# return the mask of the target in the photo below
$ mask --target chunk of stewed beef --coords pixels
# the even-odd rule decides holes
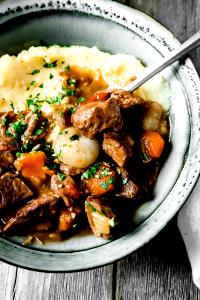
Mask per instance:
[[[8,168],[9,166],[13,165],[14,161],[14,158],[12,153],[9,149],[8,151],[0,151],[0,167],[4,168]]]
[[[49,194],[44,194],[40,197],[36,199],[34,199],[29,202],[24,206],[16,211],[15,215],[8,220],[1,230],[1,232],[6,233],[7,233],[19,230],[26,231],[26,226],[29,225],[35,225],[35,223],[39,222],[42,220],[49,219],[56,215],[57,213],[57,209],[58,197],[57,197],[51,193],[47,193]]]
[[[22,179],[18,178],[17,175],[16,175],[9,172],[6,173],[0,177],[0,206],[1,210],[3,208],[12,207],[12,205],[16,204],[23,201],[23,200],[27,199],[33,195],[33,193],[28,186],[24,183]]]
[[[118,130],[122,128],[122,122],[120,110],[119,106],[114,99],[109,99],[105,101],[90,102],[79,106],[79,107],[76,111],[72,116],[72,121],[73,125],[79,129],[80,133],[90,138],[94,138],[98,133],[106,129],[111,129]]]
[[[13,122],[16,118],[16,115],[13,111],[1,114],[0,119],[0,151],[16,151],[18,148],[18,144],[15,137],[15,133],[13,129],[12,126],[9,131],[7,128],[8,124]],[[13,130],[13,132],[11,131]]]
[[[110,98],[115,100],[121,108],[127,109],[133,106],[142,104],[143,102],[143,100],[138,96],[137,96],[130,92],[120,89],[116,89],[111,92]]]
[[[108,155],[121,167],[122,167],[127,163],[128,159],[132,156],[133,152],[133,145],[134,143],[132,139],[129,135],[125,134],[118,134],[114,132],[107,132],[109,133],[104,133],[103,138],[103,149],[106,153]]]
[[[132,199],[136,199],[140,197],[143,193],[144,192],[143,189],[142,185],[138,183],[136,179],[129,175],[129,173],[123,168],[119,168],[118,166],[117,171],[118,173],[121,177],[122,182],[122,186],[121,191],[116,195],[125,198]]]
[[[53,175],[51,179],[51,188],[55,195],[63,199],[66,205],[69,207],[73,205],[74,201],[78,199],[80,195],[80,193],[76,184],[74,180],[73,180],[71,176],[65,176]]]

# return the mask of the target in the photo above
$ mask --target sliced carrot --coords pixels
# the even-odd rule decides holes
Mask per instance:
[[[164,144],[165,144],[164,140],[161,135],[157,132],[151,131],[147,131],[143,133],[141,139],[142,148],[143,152],[148,155],[151,159],[156,159],[160,157],[162,152],[164,148]]]
[[[46,179],[46,175],[53,175],[54,171],[50,170],[46,167],[45,166],[45,162],[46,158],[44,152],[40,151],[36,152],[24,153],[19,157],[18,157],[14,164],[14,165],[18,171],[21,171],[23,177],[24,177],[31,181],[34,186],[38,187],[43,183],[44,183]]]
[[[90,169],[94,167],[92,165],[82,176],[83,181],[84,179],[85,186],[91,194],[95,195],[96,196],[101,196],[105,194],[114,190],[115,186],[116,175],[114,170],[112,170],[108,164],[104,163],[98,163],[98,167],[95,167],[95,172],[90,171]]]
[[[103,101],[107,100],[108,96],[110,93],[107,91],[99,91],[97,92],[86,101],[88,102]]]

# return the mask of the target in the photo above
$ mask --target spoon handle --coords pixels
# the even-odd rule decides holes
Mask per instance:
[[[161,71],[185,55],[192,50],[200,46],[200,30],[185,42],[177,49],[173,51],[170,55],[163,59],[161,63],[158,64],[158,65],[147,69],[142,78],[139,78],[134,81],[122,89],[132,92],[148,80]]]

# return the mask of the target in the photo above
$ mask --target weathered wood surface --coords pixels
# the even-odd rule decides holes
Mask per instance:
[[[137,251],[128,257],[115,264],[89,271],[83,272],[63,274],[50,274],[28,271],[8,265],[4,263],[0,263],[0,300],[69,300],[110,300],[112,299],[121,300],[195,300],[200,299],[200,292],[194,285],[192,281],[190,268],[183,242],[176,226],[176,217],[162,232],[147,245]],[[173,32],[176,37],[182,42],[188,37],[200,29],[200,0],[119,0],[118,2],[134,7],[152,16]],[[200,53],[197,49],[192,55],[193,59],[198,70],[200,66]]]

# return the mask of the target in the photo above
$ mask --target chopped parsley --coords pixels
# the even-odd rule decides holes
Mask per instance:
[[[45,68],[55,68],[57,65],[57,60],[54,61],[50,63],[46,63],[42,66]]]
[[[74,90],[71,90],[65,87],[62,87],[63,91],[65,92],[67,96],[73,96],[74,94]]]
[[[62,181],[66,178],[65,174],[61,173],[62,172],[57,172],[57,174],[60,180]]]
[[[125,185],[127,183],[128,179],[126,178],[125,177],[122,181],[122,184]]]
[[[101,175],[104,176],[108,176],[110,171],[110,169],[108,168],[102,168],[102,170],[100,172]]]
[[[108,182],[101,182],[100,185],[104,190],[108,190],[107,189],[109,185]]]
[[[68,85],[71,86],[76,84],[76,79],[74,78],[70,78],[67,82]]]
[[[93,178],[97,171],[101,165],[100,163],[96,163],[94,164],[91,166],[90,166],[88,170],[87,170],[82,174],[81,179],[86,179]]]
[[[31,74],[32,75],[34,75],[40,73],[40,70],[38,69],[36,69],[32,71]]]
[[[48,97],[45,99],[45,103],[46,102],[51,105],[54,104],[60,104],[63,98],[63,96],[60,92],[56,97]]]
[[[27,126],[28,125],[21,120],[19,120],[17,121],[11,125],[15,132],[19,134],[22,134],[25,130]]]
[[[22,153],[20,152],[16,152],[16,157],[20,157]]]
[[[54,77],[50,72],[49,77],[49,79],[52,79]]]
[[[11,101],[10,105],[14,112],[14,103],[12,102]]]
[[[79,104],[85,101],[86,99],[83,97],[79,97],[77,100],[78,104]]]
[[[96,212],[97,210],[90,202],[86,201],[85,200],[85,205],[91,209],[93,211],[91,212]]]
[[[75,134],[74,135],[70,137],[71,142],[72,141],[79,140],[79,135]]]
[[[36,136],[40,135],[45,132],[48,124],[48,120],[46,119],[41,123],[40,128],[36,129],[33,134],[34,135],[38,135]]]
[[[4,116],[1,121],[2,124],[5,125],[7,120],[6,119]]]
[[[39,113],[41,111],[42,103],[41,103],[42,101],[38,98],[38,94],[35,98],[31,98],[27,99],[26,104],[27,102],[27,107],[31,109],[33,113]]]
[[[44,128],[40,128],[35,131],[35,135],[39,135],[43,133],[45,130]]]
[[[71,107],[70,110],[71,114],[73,114],[75,112],[77,108],[75,107]]]
[[[107,181],[109,182],[101,182],[100,185],[103,189],[107,190],[109,186],[110,185],[114,183],[115,183],[115,179],[116,178],[112,177]]]
[[[34,79],[33,81],[31,81],[29,85],[31,86],[35,86],[36,82]]]
[[[39,85],[39,88],[43,88],[44,87],[43,83]]]
[[[69,71],[71,67],[69,66],[71,65],[68,65],[64,67],[64,69],[65,71]]]
[[[110,184],[114,184],[115,182],[115,178],[113,177],[111,177],[108,182],[109,186]]]

